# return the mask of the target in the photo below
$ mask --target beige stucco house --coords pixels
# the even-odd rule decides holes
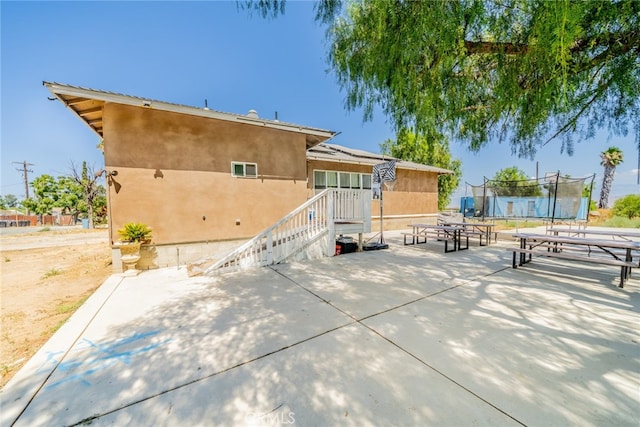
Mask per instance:
[[[253,109],[248,115],[239,115],[51,82],[43,82],[44,86],[102,139],[106,174],[109,217],[109,234],[112,245],[118,241],[117,230],[128,222],[144,222],[153,229],[150,266],[164,266],[188,263],[220,248],[224,250],[259,233],[325,188],[370,189],[372,165],[382,162],[383,156],[325,143],[337,134],[332,131],[259,118]],[[385,193],[385,220],[399,220],[404,227],[409,219],[437,214],[437,175],[450,171],[408,162],[397,162],[398,179],[393,191]],[[379,214],[375,199],[370,207],[374,218]],[[114,269],[121,267],[114,250]]]

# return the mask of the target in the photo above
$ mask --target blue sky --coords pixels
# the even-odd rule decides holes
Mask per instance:
[[[99,138],[60,103],[47,100],[49,93],[41,84],[44,80],[127,94],[181,104],[203,107],[206,98],[210,108],[226,112],[245,114],[251,108],[265,118],[273,118],[277,110],[279,120],[341,132],[330,142],[379,153],[379,143],[395,136],[391,126],[379,111],[372,121],[363,123],[361,111],[345,111],[344,96],[326,60],[325,29],[314,23],[311,2],[289,2],[284,16],[269,21],[237,9],[235,2],[15,2],[1,1],[0,5],[1,31],[1,192],[24,197],[23,177],[16,162],[32,162],[30,179],[43,174],[58,175],[68,174],[71,161],[77,164],[86,160],[98,170],[103,164],[101,153],[96,149]],[[574,156],[561,154],[559,143],[551,143],[540,149],[535,159],[520,159],[511,155],[510,146],[491,144],[475,155],[461,145],[451,145],[451,152],[463,162],[463,180],[478,185],[504,167],[517,166],[531,176],[535,175],[537,163],[540,175],[557,170],[575,177],[595,174],[598,189],[602,174],[599,153],[613,145],[623,150],[626,160],[617,170],[611,200],[623,195],[640,192],[636,179],[638,153],[632,135],[622,138],[608,135],[605,130],[595,139],[576,143]],[[466,192],[462,186],[455,197]]]

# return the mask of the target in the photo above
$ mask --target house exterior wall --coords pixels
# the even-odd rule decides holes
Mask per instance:
[[[389,216],[411,216],[437,213],[437,174],[432,172],[402,169],[398,168],[396,172],[397,179],[393,191],[384,191],[383,197],[385,218]],[[322,170],[367,173],[372,173],[372,166],[343,163],[312,160],[307,160],[308,188],[309,196],[314,195],[313,170]],[[379,215],[379,200],[373,199],[372,204],[372,216]]]
[[[144,222],[153,229],[152,245],[145,250],[144,265],[150,268],[188,263],[228,246],[236,246],[271,225],[314,195],[313,169],[371,174],[371,165],[306,160],[306,136],[300,133],[147,108],[106,102],[103,113],[105,167],[111,174],[107,182],[111,242],[116,243],[120,239],[116,231],[128,222]],[[397,169],[398,181],[394,190],[385,192],[385,228],[388,216],[409,217],[437,212],[437,173]],[[257,178],[240,178],[232,176],[232,162],[257,163]],[[121,270],[117,252],[114,248],[114,271]],[[380,211],[378,201],[374,200],[371,211],[374,216]]]
[[[110,214],[110,234],[112,242],[118,241],[117,230],[129,221],[144,222],[153,229],[153,242],[159,245],[250,238],[305,201],[307,197],[306,168],[306,142],[303,134],[146,108],[107,103],[104,108],[104,149],[106,170],[118,172],[108,181],[108,199]],[[257,163],[258,178],[238,178],[231,175],[231,161]]]

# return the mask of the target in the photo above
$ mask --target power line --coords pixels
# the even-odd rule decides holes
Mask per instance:
[[[7,187],[13,187],[19,185],[23,185],[23,183],[21,182],[16,182],[18,183],[5,184],[1,184],[0,187],[4,188]]]

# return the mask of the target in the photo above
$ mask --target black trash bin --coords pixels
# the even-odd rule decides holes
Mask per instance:
[[[358,244],[350,237],[346,237],[342,236],[336,240],[336,253],[342,254],[356,252],[358,248]]]

